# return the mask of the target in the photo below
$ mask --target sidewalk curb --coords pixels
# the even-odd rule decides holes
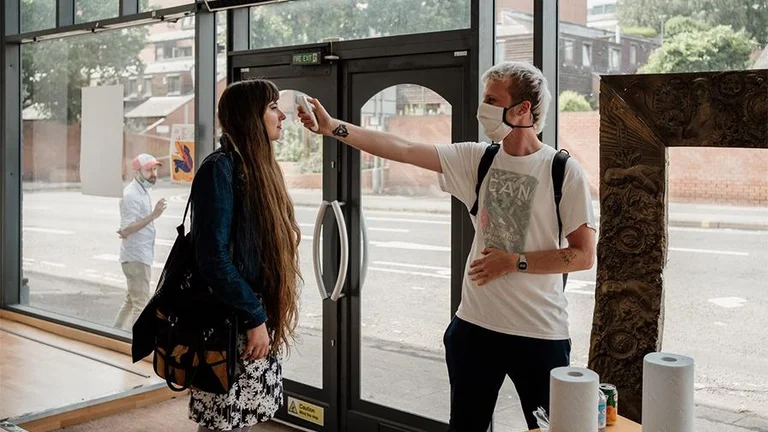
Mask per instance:
[[[762,223],[744,223],[724,221],[716,221],[704,220],[700,221],[680,220],[672,220],[668,222],[668,226],[673,227],[701,228],[704,229],[727,229],[753,231],[768,231],[768,224]]]

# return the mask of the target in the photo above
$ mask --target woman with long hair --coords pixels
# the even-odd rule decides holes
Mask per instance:
[[[217,110],[222,131],[221,146],[202,163],[192,184],[192,236],[195,247],[195,255],[201,277],[225,303],[235,308],[239,318],[239,329],[245,334],[240,337],[241,372],[228,394],[216,394],[192,390],[188,416],[199,424],[199,431],[247,431],[252,425],[271,419],[282,404],[283,396],[281,357],[293,341],[298,318],[299,279],[298,246],[301,236],[281,169],[276,161],[272,143],[280,138],[285,115],[278,107],[279,91],[273,83],[265,80],[249,80],[231,84],[222,94]]]

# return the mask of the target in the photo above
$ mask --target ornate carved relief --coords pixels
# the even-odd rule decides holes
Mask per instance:
[[[600,175],[601,224],[597,255],[598,260],[596,299],[590,351],[589,367],[599,373],[602,381],[616,383],[621,394],[623,415],[637,421],[641,418],[642,359],[647,353],[660,350],[663,327],[663,271],[667,254],[667,169],[666,146],[768,148],[768,70],[738,72],[661,75],[606,76],[601,79]]]

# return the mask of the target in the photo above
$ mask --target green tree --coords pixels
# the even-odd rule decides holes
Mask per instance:
[[[342,0],[329,0],[324,2],[288,2],[262,6],[253,9],[252,18],[251,48],[260,48],[303,44],[320,42],[329,38],[339,38],[345,40],[433,31],[467,28],[470,24],[469,19],[470,8],[468,0],[370,0],[366,1]]]
[[[617,7],[620,22],[623,27],[633,26],[650,27],[661,33],[663,22],[670,17],[681,16],[694,18],[712,26],[724,25],[729,26],[736,30],[744,29],[748,36],[755,39],[761,46],[768,45],[768,0],[620,0]]]
[[[592,108],[585,96],[573,91],[568,90],[561,93],[560,92],[558,105],[561,112],[576,112],[591,111]]]
[[[735,32],[731,27],[722,25],[711,28],[705,24],[687,17],[675,17],[668,21],[669,33],[662,46],[652,53],[647,64],[640,70],[645,73],[671,73],[713,71],[742,70],[748,68],[750,64],[750,55],[757,44],[742,30]]]
[[[22,77],[24,105],[35,104],[37,109],[52,119],[70,122],[78,120],[81,113],[81,88],[93,85],[109,85],[118,84],[121,78],[142,73],[143,66],[138,56],[146,44],[148,32],[146,26],[27,44],[22,47]],[[22,0],[22,25],[25,30],[51,27],[48,22],[51,16],[55,16],[55,2],[44,0]],[[88,17],[108,17],[117,14],[113,2],[101,0],[77,0],[78,9]]]

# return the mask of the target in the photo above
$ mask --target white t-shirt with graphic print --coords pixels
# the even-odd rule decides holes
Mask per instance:
[[[476,232],[464,275],[461,301],[457,314],[459,318],[482,327],[502,333],[540,339],[560,340],[569,338],[567,305],[561,274],[535,274],[512,272],[480,287],[468,277],[469,263],[480,257],[487,246],[516,253],[528,253],[559,248],[558,228],[551,171],[552,161],[556,152],[555,148],[545,145],[533,154],[521,157],[510,156],[502,148],[498,152],[481,186],[477,217],[472,217]],[[474,203],[478,166],[488,143],[459,143],[448,145],[436,145],[443,173],[438,175],[440,187],[460,200],[470,209]],[[587,180],[577,161],[571,156],[566,165],[560,209],[563,226],[563,247],[567,247],[565,237],[585,223],[594,230],[596,226]]]

